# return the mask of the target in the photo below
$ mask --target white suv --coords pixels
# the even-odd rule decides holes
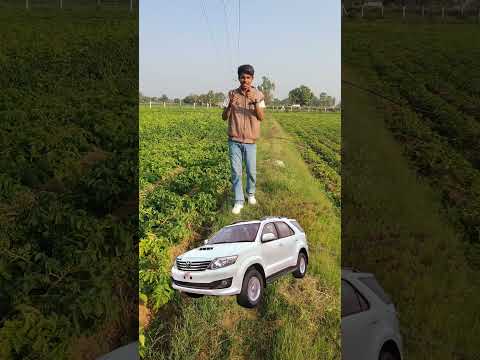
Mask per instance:
[[[296,278],[302,278],[306,274],[309,254],[306,235],[296,220],[292,219],[275,217],[267,217],[260,220],[237,222],[223,228],[209,239],[204,241],[204,245],[178,256],[172,269],[172,284],[173,288],[181,291],[192,297],[198,297],[204,295],[237,295],[237,302],[244,307],[254,307],[260,302],[265,286],[282,275],[292,272]]]
[[[378,283],[373,274],[344,268],[342,272],[341,289],[341,308],[342,318],[341,322],[342,340],[342,360],[369,360],[373,359],[384,360],[402,360],[402,340],[395,308],[389,297]]]

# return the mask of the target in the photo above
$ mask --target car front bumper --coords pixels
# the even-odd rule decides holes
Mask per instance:
[[[235,277],[235,273],[234,268],[229,266],[224,269],[197,271],[193,271],[189,272],[180,270],[173,268],[171,273],[172,287],[177,290],[191,293],[209,295],[216,295],[220,296],[225,295],[233,295],[241,293],[241,278],[239,284],[238,277]],[[229,282],[231,278],[231,285],[227,287],[223,287],[222,280]]]

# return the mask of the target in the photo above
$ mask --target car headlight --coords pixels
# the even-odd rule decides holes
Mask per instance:
[[[213,269],[212,270],[225,267],[231,265],[235,263],[238,257],[239,256],[229,256],[227,257],[222,257],[214,259],[211,263],[209,267],[209,269]]]

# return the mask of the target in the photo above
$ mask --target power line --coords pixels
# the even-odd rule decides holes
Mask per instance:
[[[206,7],[205,0],[200,0],[201,9],[206,22],[209,34],[217,55],[217,61],[218,61],[220,65],[225,63],[221,60],[222,56],[218,46],[208,18]],[[228,60],[227,58],[227,62],[228,64]]]
[[[241,65],[239,64],[240,60],[240,43],[241,25],[241,0],[238,0],[238,33],[237,52],[237,65]]]
[[[226,32],[227,44],[230,61],[231,65],[231,68],[232,70],[234,66],[233,65],[232,50],[230,42],[230,33],[228,27],[228,17],[227,13],[225,0],[222,0],[224,12],[224,20]]]

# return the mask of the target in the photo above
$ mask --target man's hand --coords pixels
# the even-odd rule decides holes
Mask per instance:
[[[233,103],[235,96],[235,95],[234,91],[230,91],[228,97],[229,95],[229,102],[228,106],[230,107]]]
[[[229,102],[227,106],[224,110],[222,114],[222,118],[223,120],[227,120],[229,118],[231,110],[231,106],[233,105],[233,100],[234,102],[235,95],[234,91],[230,91],[228,94],[229,100]]]
[[[250,89],[248,89],[246,93],[247,99],[248,99],[250,103],[254,103],[256,102],[256,98],[255,97],[254,92],[250,91]]]

